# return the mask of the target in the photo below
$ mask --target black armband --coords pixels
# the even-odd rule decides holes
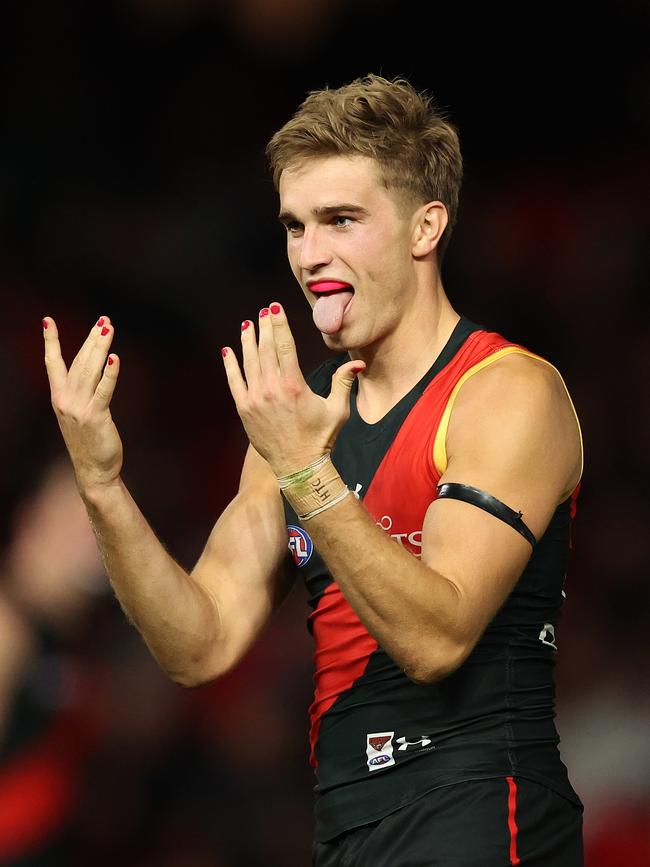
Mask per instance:
[[[449,498],[463,501],[482,509],[512,527],[518,532],[535,548],[537,541],[531,531],[522,519],[523,512],[516,512],[499,500],[487,493],[473,487],[457,483],[447,483],[437,487],[439,498]]]

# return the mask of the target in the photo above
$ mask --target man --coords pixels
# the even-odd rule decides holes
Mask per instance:
[[[54,406],[109,574],[121,603],[161,665],[182,685],[198,684],[219,676],[238,663],[301,569],[311,597],[316,666],[311,741],[317,780],[315,865],[334,865],[495,865],[524,863],[575,867],[582,862],[581,808],[559,756],[553,717],[553,653],[569,543],[568,532],[582,469],[581,437],[572,403],[557,371],[541,358],[457,315],[444,293],[439,264],[455,220],[462,170],[457,134],[429,102],[407,83],[370,76],[340,89],[314,92],[269,144],[291,268],[313,310],[314,323],[334,356],[304,381],[285,312],[277,301],[260,310],[257,323],[242,323],[243,374],[232,347],[222,349],[228,383],[250,441],[238,494],[220,517],[194,570],[188,575],[165,553],[121,482],[122,447],[109,410],[120,362],[109,350],[114,327],[102,316],[67,373],[52,318],[44,319],[47,366]]]

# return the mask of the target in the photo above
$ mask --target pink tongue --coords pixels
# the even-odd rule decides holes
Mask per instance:
[[[321,295],[317,300],[313,310],[313,320],[316,326],[322,333],[329,334],[333,334],[341,329],[345,307],[353,296],[353,292],[343,290],[331,294]]]

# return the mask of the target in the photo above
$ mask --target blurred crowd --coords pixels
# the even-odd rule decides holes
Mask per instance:
[[[650,15],[640,4],[625,4],[579,43],[546,22],[514,44],[493,19],[494,39],[475,55],[451,38],[465,23],[450,10],[424,13],[417,26],[393,0],[309,0],[133,0],[56,4],[27,0],[3,6],[0,162],[0,769],[0,864],[9,867],[303,867],[309,863],[313,782],[306,748],[312,660],[304,591],[298,586],[240,667],[218,683],[187,691],[164,678],[112,595],[60,440],[43,370],[40,322],[44,314],[56,318],[68,363],[100,313],[112,316],[122,368],[113,410],[125,447],[124,479],[160,538],[177,560],[191,569],[217,516],[236,491],[246,440],[225,384],[218,347],[236,343],[240,323],[275,298],[287,309],[305,373],[326,357],[307,307],[286,266],[275,195],[264,164],[263,145],[311,88],[339,84],[370,71],[402,74],[436,95],[460,129],[467,170],[458,224],[442,277],[457,310],[554,361],[565,377],[584,427],[586,461],[563,617],[558,628],[558,720],[562,755],[585,806],[586,867],[639,867],[650,864],[650,690],[647,651],[650,549],[648,484],[650,329],[646,286],[650,272],[649,174],[650,68],[642,46]],[[602,62],[604,45],[619,41],[627,53],[615,70]]]

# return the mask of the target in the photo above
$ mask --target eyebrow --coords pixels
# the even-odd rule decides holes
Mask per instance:
[[[324,217],[343,212],[358,214],[364,216],[369,216],[369,211],[358,204],[348,203],[341,203],[313,208],[311,212],[315,217]],[[281,211],[278,216],[279,221],[285,225],[293,221],[300,222],[291,211]]]

